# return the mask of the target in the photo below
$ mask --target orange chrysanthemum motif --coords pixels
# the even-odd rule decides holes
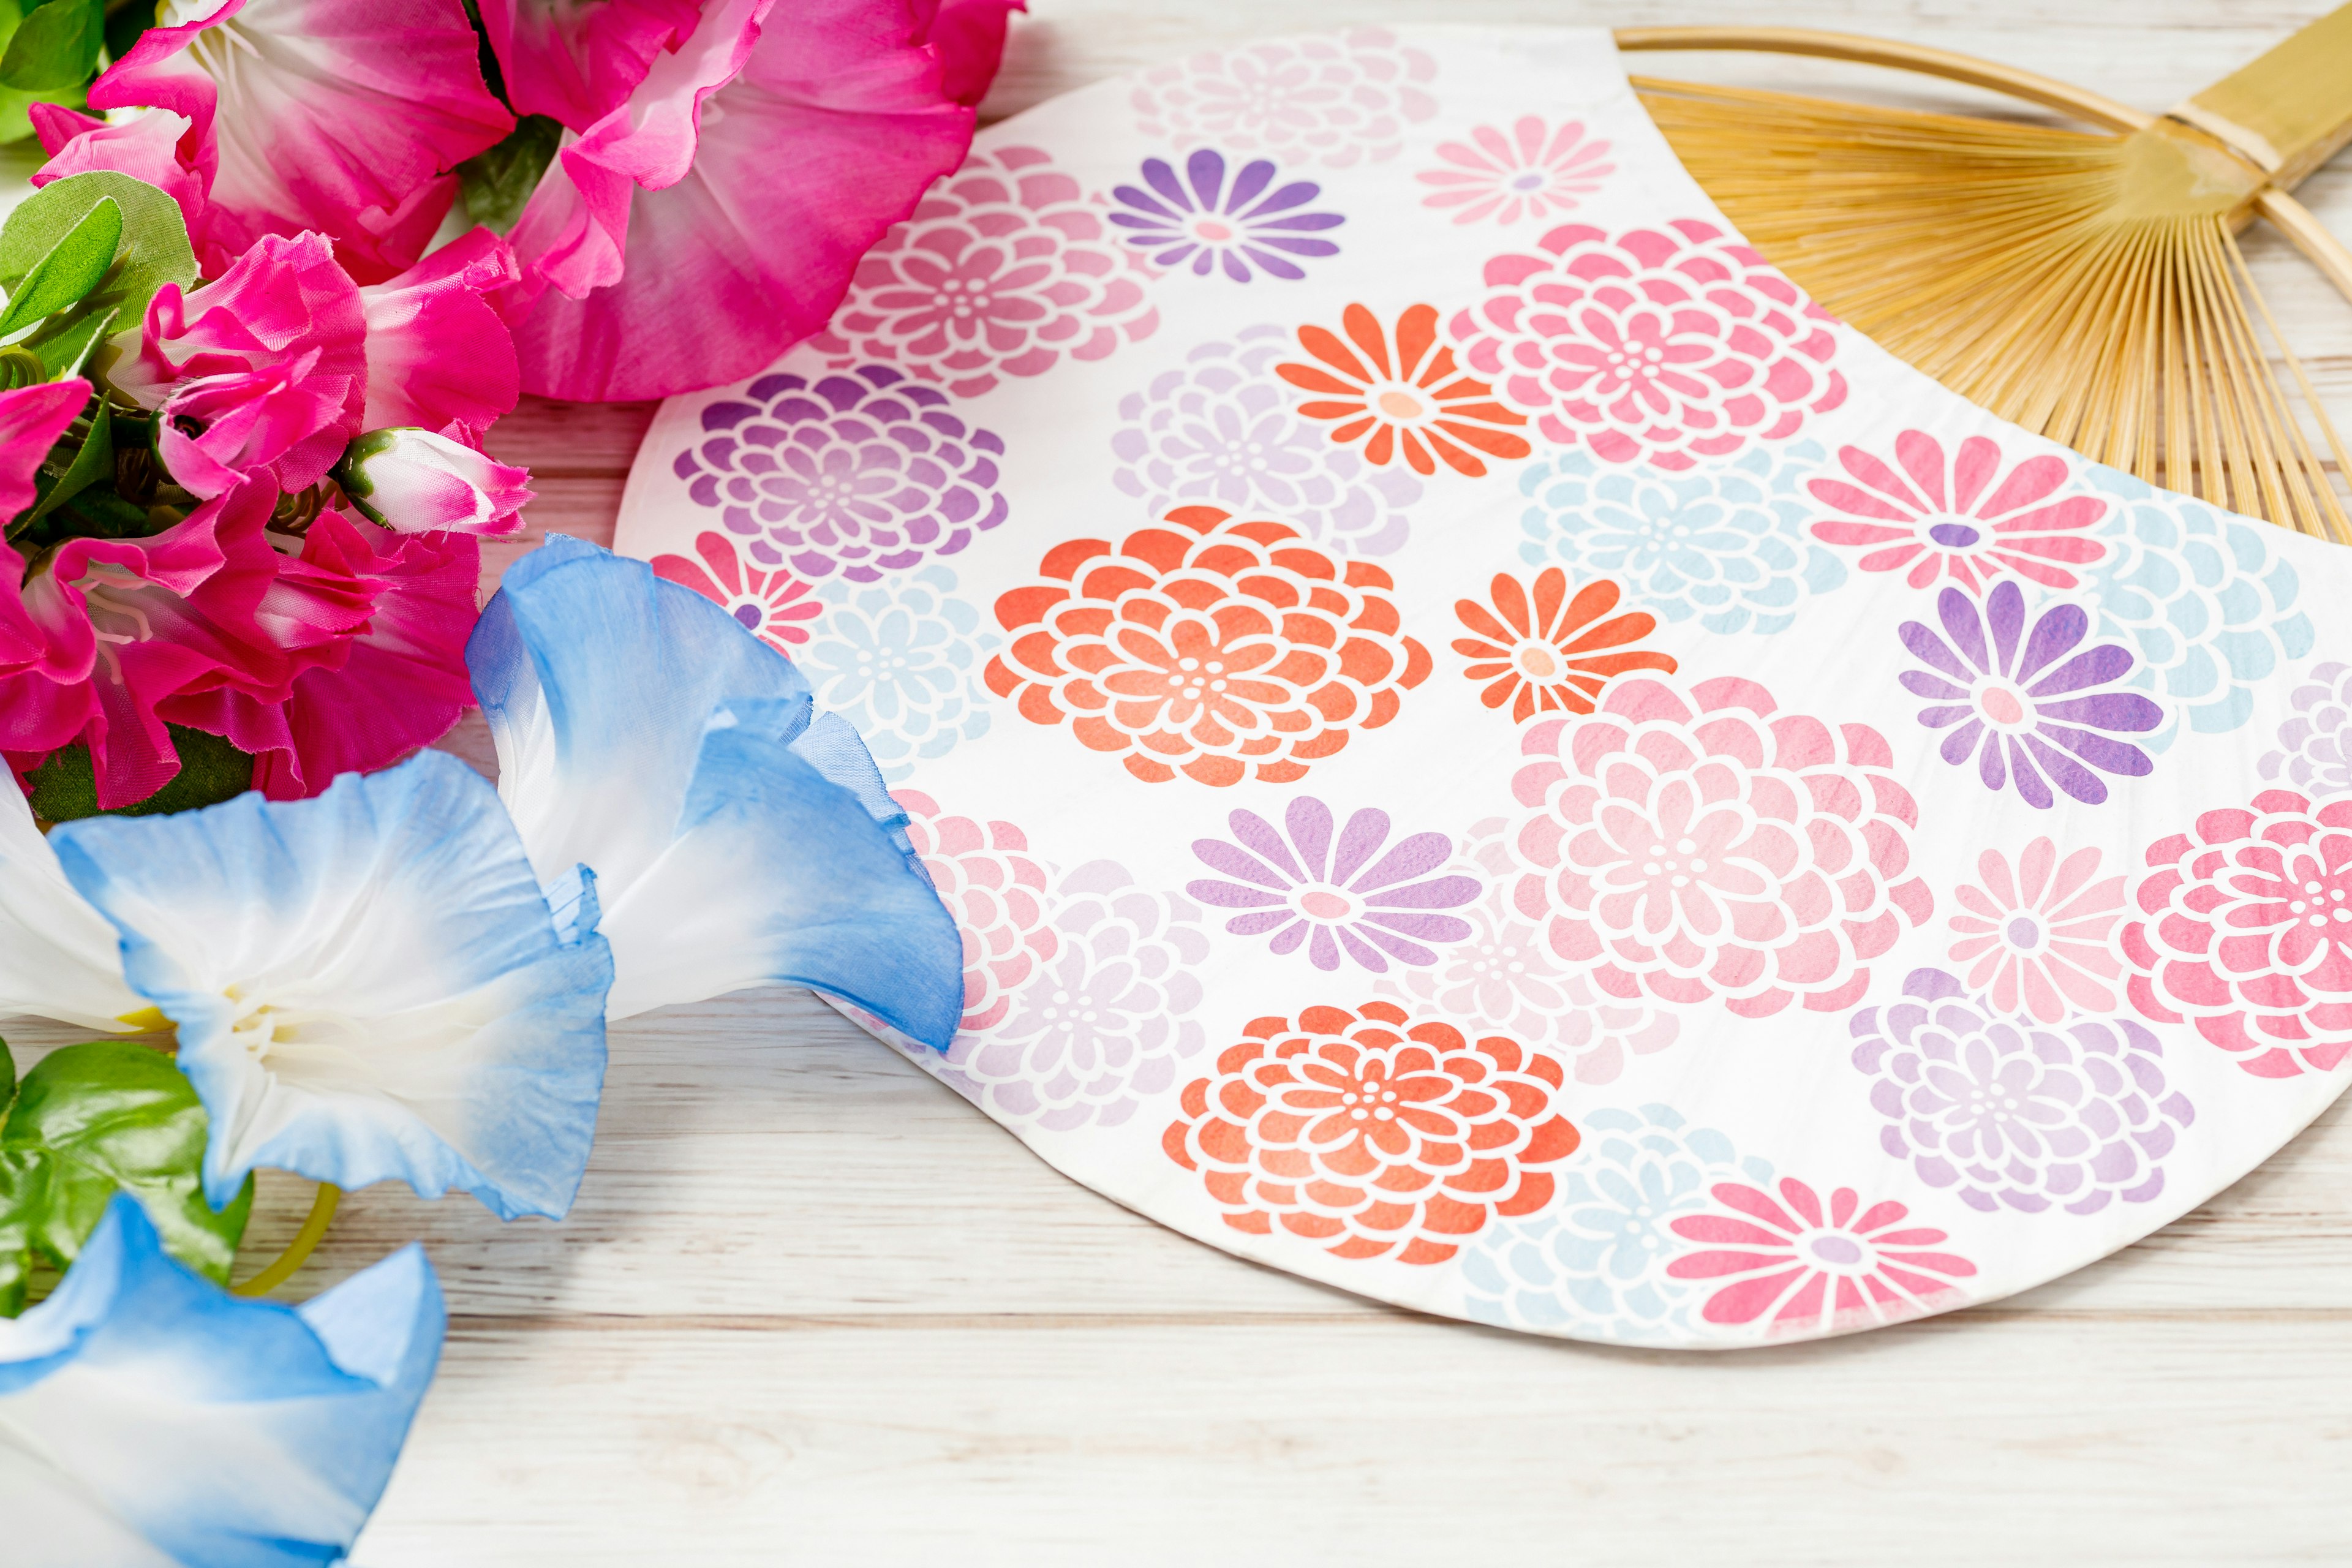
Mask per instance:
[[[1490,385],[1458,372],[1452,349],[1437,346],[1437,312],[1431,305],[1412,305],[1397,320],[1393,345],[1371,310],[1357,303],[1343,311],[1342,325],[1354,348],[1320,325],[1299,328],[1299,342],[1320,364],[1285,363],[1276,367],[1282,378],[1319,397],[1300,406],[1303,416],[1339,422],[1330,434],[1338,444],[1363,441],[1365,460],[1384,467],[1401,451],[1409,466],[1419,474],[1433,475],[1437,458],[1465,477],[1483,477],[1486,466],[1465,446],[1499,459],[1528,457],[1529,443],[1510,430],[1527,420],[1494,398]]]
[[[1040,563],[1044,581],[1001,595],[994,608],[1012,645],[987,666],[987,685],[1034,723],[1070,726],[1087,748],[1120,756],[1132,775],[1155,784],[1183,774],[1208,785],[1301,780],[1311,763],[1339,752],[1356,730],[1381,727],[1397,714],[1402,691],[1420,684],[1433,666],[1426,647],[1402,633],[1388,574],[1360,559],[1339,564],[1281,521],[1240,520],[1219,509],[1195,505],[1171,510],[1163,523],[1135,531],[1118,544],[1086,538],[1056,545]]]
[[[1297,1018],[1263,1017],[1245,1026],[1245,1038],[1220,1055],[1213,1075],[1193,1080],[1181,1094],[1181,1115],[1163,1133],[1163,1149],[1178,1164],[1198,1172],[1230,1226],[1255,1234],[1284,1233],[1321,1243],[1337,1258],[1363,1258],[1390,1255],[1412,1265],[1444,1262],[1495,1219],[1533,1214],[1552,1201],[1555,1177],[1542,1169],[1573,1153],[1580,1135],[1557,1107],[1566,1073],[1557,1058],[1499,1035],[1472,1040],[1452,1023],[1412,1016],[1396,1004],[1372,1001],[1358,1007],[1310,1006]]]
[[[1654,631],[1655,618],[1646,611],[1611,616],[1622,595],[1618,584],[1606,578],[1587,583],[1570,598],[1565,571],[1550,567],[1535,577],[1532,593],[1509,574],[1496,574],[1490,588],[1491,606],[1466,598],[1456,602],[1456,615],[1473,637],[1454,639],[1453,648],[1472,661],[1465,672],[1471,680],[1489,682],[1481,698],[1490,709],[1510,704],[1514,721],[1525,721],[1539,712],[1591,713],[1599,692],[1611,678],[1631,669],[1676,670],[1676,660],[1664,652],[1627,647]]]

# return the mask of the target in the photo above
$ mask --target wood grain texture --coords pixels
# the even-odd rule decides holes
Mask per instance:
[[[2340,1479],[2352,1452],[2352,1109],[2341,1105],[2257,1174],[2127,1252],[2001,1305],[1853,1340],[1709,1359],[1591,1350],[1423,1320],[1213,1253],[1064,1180],[955,1097],[803,994],[773,990],[662,1014],[616,1029],[596,1155],[569,1221],[501,1226],[467,1199],[429,1205],[382,1188],[351,1195],[326,1247],[282,1295],[301,1298],[414,1237],[425,1241],[447,1289],[454,1323],[442,1375],[357,1561],[373,1568],[681,1563],[1707,1562],[2231,1562],[2352,1560],[2352,1513]],[[2317,14],[2327,0],[1814,1],[1776,6],[1773,22],[1884,33],[2022,63],[2154,109],[2183,97]],[[995,118],[1111,73],[1257,37],[1380,19],[1637,25],[1755,18],[1717,0],[1034,0],[987,111]],[[624,475],[651,405],[588,409],[530,401],[495,432],[499,454],[535,469],[531,527],[608,542]],[[2252,264],[2341,423],[2352,428],[2352,313],[2284,246],[2257,232]],[[1851,81],[1886,101],[1984,110],[1989,100],[1803,62],[1651,56],[1643,69],[1792,87]],[[258,1249],[289,1235],[308,1198],[289,1180],[266,1184],[253,1233]],[[2338,233],[2352,232],[2352,166],[2338,164],[2303,193]],[[478,721],[449,746],[488,765]]]

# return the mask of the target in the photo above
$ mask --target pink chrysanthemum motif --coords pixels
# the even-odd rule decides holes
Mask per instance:
[[[1988,849],[1978,859],[1981,886],[1962,886],[1954,895],[1962,909],[1948,921],[1956,937],[1948,952],[1954,964],[1966,964],[1966,982],[2002,1012],[2055,1025],[2074,1009],[2099,1015],[2114,1010],[2121,966],[2112,952],[2109,935],[2125,910],[2126,877],[2098,878],[2100,851],[2082,848],[2061,859],[2051,838],[2033,839],[2012,863],[1998,851]]]
[[[1562,225],[1538,240],[1539,254],[1505,254],[1486,263],[1486,298],[1453,316],[1447,326],[1470,373],[1491,382],[1503,399],[1532,416],[1548,438],[1564,445],[1583,441],[1603,460],[1684,470],[1699,458],[1734,453],[1751,440],[1779,440],[1796,435],[1807,416],[1843,404],[1846,382],[1830,364],[1837,347],[1828,315],[1754,250],[1705,222],[1686,219],[1614,237],[1587,225]]]
[[[984,1030],[1002,1021],[1011,1010],[1013,995],[1059,953],[1062,940],[1052,923],[1055,904],[1047,868],[1030,853],[1025,835],[1012,823],[945,815],[934,798],[919,791],[900,791],[893,797],[909,813],[908,837],[962,936],[966,995],[960,1031]]]
[[[1208,142],[1233,152],[1268,153],[1283,163],[1339,167],[1391,160],[1401,150],[1406,126],[1431,119],[1437,106],[1424,87],[1436,75],[1434,59],[1382,28],[1365,26],[1342,34],[1265,42],[1229,51],[1204,53],[1146,72],[1131,99],[1143,134],[1180,150]]]
[[[1612,682],[1594,713],[1528,726],[1512,790],[1524,808],[1509,840],[1520,873],[1512,898],[1521,915],[1545,923],[1551,950],[1614,998],[1698,1003],[1717,996],[1739,1016],[1766,1016],[1797,1001],[1814,1010],[1842,1009],[1859,1001],[1870,982],[1869,962],[1886,953],[1905,928],[1927,920],[1933,900],[1923,879],[1906,875],[1916,814],[1913,798],[1894,776],[1890,747],[1872,727],[1778,712],[1771,693],[1750,680],[1722,677],[1689,686],[1642,672]]]
[[[2002,572],[2013,572],[2051,588],[2074,588],[2080,572],[2104,560],[2108,545],[2089,531],[2108,512],[2107,501],[2087,494],[2061,494],[2074,482],[2070,463],[2055,454],[2040,453],[2005,468],[1999,444],[1985,437],[1969,437],[1950,451],[1926,431],[1908,430],[1895,440],[1895,466],[1852,445],[1840,450],[1840,462],[1855,482],[1829,478],[1812,479],[1807,486],[1816,501],[1842,515],[1813,521],[1811,531],[1825,543],[1865,551],[1856,563],[1864,572],[1904,571],[1909,586],[1926,589],[1943,575],[1977,595]]]
[[[1747,1326],[1766,1319],[1765,1332],[1774,1336],[1832,1333],[1901,1321],[1961,1304],[1963,1289],[1953,1282],[1977,1274],[1971,1261],[1940,1248],[1949,1240],[1945,1230],[1911,1224],[1906,1205],[1885,1200],[1864,1209],[1853,1188],[1837,1188],[1825,1207],[1813,1189],[1795,1179],[1782,1179],[1776,1195],[1743,1183],[1720,1183],[1711,1190],[1718,1212],[1682,1216],[1671,1222],[1675,1233],[1705,1247],[1675,1259],[1665,1270],[1671,1279],[1727,1281],[1712,1290],[1701,1315],[1707,1323]]]
[[[1423,205],[1449,213],[1456,226],[1490,220],[1507,226],[1571,210],[1598,189],[1615,166],[1608,160],[1612,143],[1572,119],[1552,127],[1537,115],[1517,118],[1507,132],[1486,124],[1473,130],[1469,142],[1446,142],[1436,149],[1445,166],[1418,173],[1417,181],[1431,188]]]
[[[1542,923],[1520,914],[1510,897],[1517,868],[1504,838],[1509,824],[1495,817],[1474,825],[1465,854],[1487,877],[1487,890],[1476,904],[1461,911],[1472,929],[1469,936],[1443,953],[1434,966],[1403,970],[1375,984],[1376,991],[1550,1052],[1570,1064],[1576,1080],[1589,1084],[1609,1083],[1622,1075],[1628,1057],[1661,1051],[1677,1039],[1680,1021],[1672,1011],[1643,1001],[1626,1002],[1599,993],[1589,976],[1571,968],[1550,950]]]
[[[2159,840],[2146,851],[2150,872],[2134,890],[2139,914],[2121,932],[2121,949],[2133,970],[2127,994],[2140,1013],[2161,1023],[2190,1022],[2209,1042],[2237,1054],[2240,1067],[2257,1077],[2283,1078],[2337,1068],[2352,1050],[2352,797],[2315,805],[2301,794],[2273,790],[2255,796],[2250,807],[2212,810],[2199,816],[2192,830]]]
[[[840,368],[861,357],[889,361],[963,397],[982,395],[1005,377],[1039,375],[1065,357],[1095,361],[1156,331],[1160,319],[1145,285],[1153,274],[1139,252],[1114,240],[1100,207],[1087,201],[1077,182],[1036,148],[1015,147],[975,154],[952,176],[927,195],[908,220],[893,226],[860,262],[852,289],[827,330],[812,340]]]

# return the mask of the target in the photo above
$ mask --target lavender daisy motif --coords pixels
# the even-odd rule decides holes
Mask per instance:
[[[950,408],[948,395],[883,364],[816,379],[792,374],[770,374],[751,384],[746,400],[714,401],[700,415],[706,438],[678,454],[673,467],[696,503],[718,510],[728,531],[747,540],[746,553],[762,567],[786,566],[812,581],[835,575],[862,584],[964,549],[975,535],[1004,521],[1009,506],[997,488],[1003,444],[994,433],[971,426]]]
[[[1109,222],[1127,230],[1127,242],[1147,252],[1155,264],[1171,269],[1186,267],[1204,278],[1220,267],[1235,282],[1250,282],[1254,268],[1275,278],[1296,280],[1306,276],[1295,258],[1337,255],[1337,244],[1312,237],[1345,222],[1339,214],[1298,210],[1319,196],[1319,185],[1307,180],[1274,186],[1278,169],[1273,161],[1260,158],[1243,164],[1227,183],[1225,158],[1213,149],[1201,148],[1189,154],[1181,176],[1166,160],[1146,159],[1140,172],[1149,190],[1122,184],[1112,194],[1125,210],[1109,213]]]
[[[1939,751],[1946,762],[1958,766],[1973,757],[1985,787],[1999,791],[2011,784],[2029,805],[2046,809],[2055,804],[2052,785],[2084,805],[2105,802],[2108,788],[2098,773],[2140,777],[2152,772],[2152,760],[2141,747],[2115,737],[2156,731],[2166,720],[2165,710],[2145,695],[2121,688],[2132,672],[2136,656],[2120,643],[2082,646],[2090,630],[2090,616],[2080,605],[2062,600],[2029,618],[2021,588],[2006,577],[1981,602],[1958,587],[1947,587],[1937,600],[1942,634],[1920,622],[1905,622],[1899,634],[1906,647],[1930,668],[1904,670],[1900,678],[1905,689],[1932,703],[1918,713],[1922,725],[1948,731]]]
[[[1339,970],[1344,958],[1371,973],[1387,973],[1391,960],[1410,967],[1433,964],[1438,956],[1427,943],[1454,944],[1472,935],[1467,921],[1437,911],[1469,905],[1482,890],[1476,879],[1460,874],[1436,875],[1452,858],[1453,844],[1444,833],[1415,833],[1390,847],[1391,819],[1380,809],[1357,810],[1337,832],[1332,809],[1314,796],[1300,796],[1289,803],[1281,830],[1248,810],[1235,810],[1227,821],[1236,841],[1195,839],[1193,853],[1221,877],[1189,882],[1189,896],[1213,907],[1242,910],[1226,922],[1227,932],[1246,936],[1271,935],[1270,951],[1286,955],[1305,947],[1311,963],[1324,971]]]

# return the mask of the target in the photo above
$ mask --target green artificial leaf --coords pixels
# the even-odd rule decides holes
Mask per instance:
[[[169,1253],[197,1272],[225,1285],[249,1215],[254,1184],[249,1177],[231,1205],[215,1214],[204,1196],[200,1172],[209,1121],[191,1082],[168,1055],[144,1046],[121,1041],[94,1041],[56,1050],[23,1076],[0,1127],[0,1315],[14,1316],[24,1309],[26,1281],[37,1261],[62,1269],[69,1266],[118,1190],[140,1201]]]
[[[562,128],[560,122],[548,116],[530,115],[519,118],[515,130],[497,144],[457,166],[468,216],[501,235],[512,228],[558,148]]]
[[[67,89],[44,92],[28,92],[0,86],[0,144],[22,141],[34,133],[27,111],[33,102],[50,102],[79,109],[84,106],[86,85],[78,83]],[[0,53],[13,37],[28,8],[23,0],[0,0]]]
[[[42,93],[79,88],[93,76],[103,38],[103,10],[94,0],[48,0],[26,14],[0,53],[0,85],[22,91]]]
[[[167,281],[191,287],[198,272],[180,208],[169,195],[144,182],[110,171],[90,171],[54,182],[31,195],[0,224],[0,287],[15,296],[36,268],[100,204],[111,200],[120,209],[122,230],[112,262],[100,281],[68,310],[48,318],[23,344],[37,353],[53,374],[88,356],[96,333],[96,319],[111,312],[124,324],[142,321],[151,297]]]
[[[9,336],[83,300],[103,279],[113,264],[123,228],[121,205],[110,198],[98,201],[26,275],[11,291],[5,310],[0,310],[0,337]]]
[[[110,407],[101,395],[97,401],[98,411],[89,433],[70,464],[24,520],[29,523],[101,480],[112,479],[115,471],[115,454],[112,440],[112,419]]]
[[[135,805],[113,809],[111,816],[160,815],[192,809],[230,799],[252,787],[254,758],[220,736],[176,724],[166,724],[181,762],[180,772],[159,791]],[[90,757],[86,745],[77,742],[59,750],[31,773],[33,815],[47,823],[75,820],[99,814]]]

